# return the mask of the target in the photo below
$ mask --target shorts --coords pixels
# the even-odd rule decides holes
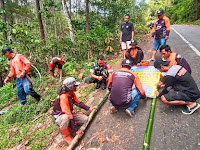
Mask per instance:
[[[164,38],[160,38],[162,39],[154,39],[153,44],[153,48],[154,50],[158,50],[160,46],[166,44],[166,39]]]
[[[130,46],[131,42],[132,41],[127,41],[125,42],[121,42],[121,46],[122,50],[126,50],[125,49],[127,50],[132,47]]]
[[[199,98],[192,98],[190,97],[186,94],[182,92],[178,91],[173,91],[171,92],[170,92],[164,95],[165,99],[168,101],[176,101],[174,100],[189,102],[194,102]]]

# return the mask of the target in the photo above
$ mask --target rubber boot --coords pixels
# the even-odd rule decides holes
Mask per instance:
[[[73,138],[70,133],[70,128],[65,128],[67,129],[61,129],[61,131],[63,135],[65,141],[70,145],[73,139]]]
[[[103,79],[102,82],[102,89],[105,90],[107,88],[106,83],[106,79]]]
[[[96,89],[99,89],[101,87],[101,83],[103,82],[99,81],[97,83]]]

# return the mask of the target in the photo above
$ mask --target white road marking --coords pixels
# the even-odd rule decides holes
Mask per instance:
[[[188,44],[195,53],[199,56],[200,56],[200,53],[198,49],[196,48],[188,41],[177,31],[173,28],[171,26],[171,30],[172,29],[181,37],[184,42]]]

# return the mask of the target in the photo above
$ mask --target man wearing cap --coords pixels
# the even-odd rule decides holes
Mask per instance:
[[[77,89],[78,85],[80,85],[80,82],[78,82],[72,77],[68,77],[70,78],[66,78],[63,82],[63,84],[58,90],[58,96],[54,104],[53,111],[51,115],[54,117],[55,121],[55,123],[59,126],[62,133],[65,141],[69,144],[72,142],[73,138],[70,133],[70,131],[71,129],[76,132],[76,133],[80,138],[83,134],[83,131],[80,129],[78,129],[78,126],[80,126],[87,122],[88,118],[86,115],[78,113],[74,113],[73,108],[74,104],[75,105],[87,111],[92,111],[92,110],[97,108],[96,106],[94,107],[90,107],[86,105],[77,98],[74,92],[78,90]]]
[[[90,76],[86,77],[84,80],[85,83],[97,83],[96,89],[99,89],[101,86],[102,84],[102,88],[103,90],[106,89],[106,82],[107,84],[106,80],[111,76],[112,72],[112,71],[111,67],[109,63],[104,61],[104,57],[103,55],[99,55],[98,57],[97,55],[97,61],[93,62],[91,66],[90,72]]]
[[[130,15],[126,14],[124,20],[125,22],[121,25],[121,29],[120,40],[121,46],[123,53],[123,59],[125,59],[126,51],[127,50],[130,48],[131,39],[132,41],[134,38],[134,28],[133,23],[129,22],[130,18]]]
[[[51,72],[52,77],[54,77],[54,71],[56,67],[58,67],[60,74],[60,80],[61,82],[63,72],[62,68],[63,62],[62,58],[57,56],[55,58],[54,56],[49,64],[50,74]]]
[[[10,71],[7,77],[5,78],[4,83],[6,84],[9,82],[10,78],[14,77],[15,73],[17,78],[16,81],[17,93],[19,100],[22,105],[26,104],[27,100],[26,98],[26,94],[28,94],[35,98],[38,102],[39,101],[41,100],[41,96],[37,93],[34,91],[31,78],[30,79],[29,71],[31,67],[31,64],[29,60],[22,55],[20,54],[15,54],[10,47],[6,47],[2,49],[2,53],[9,59],[10,65]]]
[[[154,66],[156,68],[162,72],[166,72],[166,74],[162,80],[161,81],[164,86],[164,88],[160,94],[157,90],[155,93],[158,97],[161,97],[161,99],[164,103],[172,105],[185,105],[187,106],[185,110],[181,110],[183,114],[191,114],[195,111],[200,107],[200,104],[196,102],[199,97],[200,99],[200,92],[194,80],[188,71],[183,67],[179,65],[168,66],[170,62],[168,61],[163,61],[161,57],[155,61]]]
[[[152,58],[150,60],[154,61],[155,59],[155,58],[157,51],[161,45],[162,45],[166,44],[166,40],[169,38],[170,28],[170,21],[168,17],[164,16],[164,12],[162,9],[157,12],[158,18],[158,20],[156,21],[152,30],[153,31],[152,36],[154,38],[153,47],[153,51]]]
[[[126,54],[126,59],[129,59],[132,63],[134,65],[140,65],[141,61],[143,60],[144,56],[143,52],[141,48],[137,46],[137,42],[136,40],[132,40],[130,46],[131,44],[131,48],[129,49],[128,50]]]
[[[144,90],[138,76],[130,70],[132,65],[130,60],[126,59],[122,61],[122,68],[115,72],[114,72],[109,81],[107,86],[110,91],[110,95],[109,98],[111,107],[110,109],[112,113],[117,112],[117,109],[120,108],[125,108],[125,113],[131,117],[134,115],[134,110],[137,105],[137,101],[138,102],[140,98],[146,99],[145,91]]]
[[[175,65],[179,65],[183,67],[191,74],[191,70],[190,66],[186,60],[186,59],[181,56],[181,55],[174,52],[172,53],[171,49],[169,45],[162,45],[160,48],[161,55],[164,61],[165,60],[170,61],[169,66]]]

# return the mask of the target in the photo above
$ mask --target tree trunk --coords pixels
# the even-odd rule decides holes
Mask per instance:
[[[89,21],[89,0],[85,0],[85,3],[86,7],[85,5],[86,9],[85,11],[87,12],[85,12],[86,22],[86,32],[87,34],[90,28]]]
[[[4,30],[3,35],[5,42],[7,39],[7,30],[6,32],[7,25],[6,20],[6,16],[5,12],[2,14],[2,21],[4,22],[5,26],[5,32]],[[0,0],[0,6],[1,10],[4,10],[5,11],[4,0]]]
[[[57,27],[57,13],[55,9],[53,10],[54,14],[54,28],[56,40],[58,40]]]
[[[42,17],[40,11],[40,4],[39,0],[36,0],[36,7],[37,11],[38,21],[40,28],[41,38],[44,45],[46,44],[45,35],[44,30],[44,26],[42,21]]]
[[[70,36],[71,41],[74,43],[74,34],[73,33],[71,21],[69,13],[68,8],[66,4],[66,1],[64,0],[62,0],[62,4],[64,12],[64,13],[66,16],[66,17],[68,24]]]

